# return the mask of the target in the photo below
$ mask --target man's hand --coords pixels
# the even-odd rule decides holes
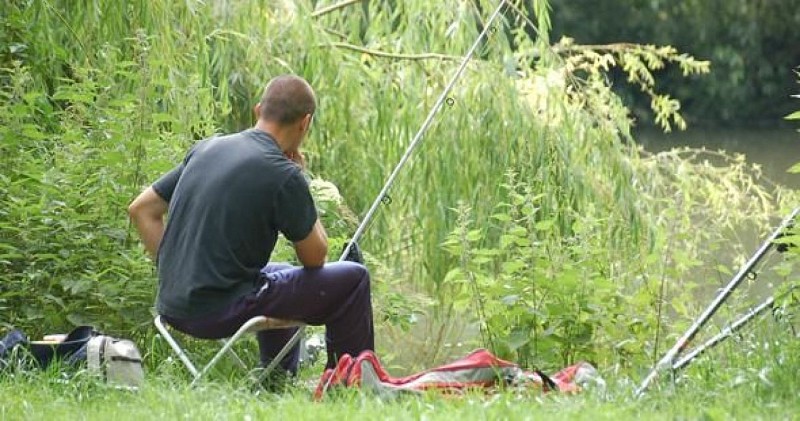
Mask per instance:
[[[289,159],[296,163],[301,169],[305,170],[305,159],[303,153],[298,150],[290,150],[285,152],[285,156]]]
[[[364,260],[363,255],[357,243],[353,242],[349,249],[347,254],[343,260],[358,263],[364,265]],[[342,252],[346,249],[351,242],[348,241],[344,243],[343,247]]]

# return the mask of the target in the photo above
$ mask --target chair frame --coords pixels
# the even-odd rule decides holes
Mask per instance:
[[[169,331],[169,325],[163,320],[161,315],[157,315],[154,320],[156,328],[193,377],[191,386],[196,385],[200,379],[209,372],[225,354],[229,354],[240,367],[247,370],[247,366],[232,348],[235,342],[241,338],[245,333],[256,332],[264,330],[279,329],[294,327],[299,327],[298,331],[259,375],[255,381],[260,385],[267,376],[274,370],[277,365],[300,340],[303,336],[305,324],[301,322],[271,318],[264,316],[257,316],[250,319],[246,322],[229,338],[220,340],[222,347],[200,371]]]

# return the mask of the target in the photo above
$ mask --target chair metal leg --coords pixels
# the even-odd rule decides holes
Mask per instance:
[[[198,378],[199,374],[197,369],[180,346],[177,343],[168,331],[167,327],[163,323],[160,315],[155,318],[154,323],[157,329],[180,359],[196,380]]]
[[[259,384],[271,373],[280,362],[290,351],[299,341],[303,337],[305,326],[300,326],[297,331],[276,356],[260,374],[257,378],[256,382]]]
[[[247,370],[248,368],[246,364],[244,362],[238,355],[232,347],[229,351],[229,353],[232,359],[243,369]],[[220,341],[224,346],[224,340],[220,340]]]
[[[243,334],[249,331],[252,327],[265,321],[266,317],[256,317],[251,319],[239,328],[235,334],[225,341],[225,343],[220,351],[216,353],[216,354],[208,364],[206,364],[199,374],[195,378],[190,385],[193,385],[215,365],[219,360]]]

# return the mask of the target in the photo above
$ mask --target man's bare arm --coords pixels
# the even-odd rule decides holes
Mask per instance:
[[[310,233],[302,240],[294,242],[295,251],[300,262],[305,268],[316,268],[321,267],[325,264],[328,250],[327,235],[319,219],[317,219]]]
[[[155,260],[158,249],[164,233],[164,216],[167,212],[168,208],[168,203],[156,193],[152,187],[148,187],[130,204],[128,209],[129,215],[137,230],[146,250],[151,257]]]

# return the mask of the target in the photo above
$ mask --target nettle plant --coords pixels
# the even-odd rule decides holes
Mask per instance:
[[[590,239],[603,225],[602,219],[575,221],[573,237],[561,240],[553,219],[542,217],[539,201],[544,195],[531,185],[520,180],[517,174],[510,172],[501,187],[509,199],[498,204],[489,222],[478,229],[471,219],[470,209],[462,204],[455,210],[458,215],[457,227],[442,245],[445,251],[459,258],[459,265],[449,271],[444,282],[456,292],[453,304],[457,310],[473,312],[478,320],[482,343],[506,358],[513,358],[526,365],[548,361],[566,364],[593,354],[600,344],[595,341],[597,328],[614,320],[613,314],[618,311],[623,300],[623,284],[613,282],[609,277],[611,262],[601,257],[606,251],[594,247]]]
[[[138,240],[128,221],[126,209],[131,200],[158,175],[178,161],[173,159],[192,141],[185,124],[195,127],[209,127],[202,114],[188,114],[189,122],[173,119],[164,113],[163,95],[186,98],[188,103],[214,104],[212,100],[196,87],[176,84],[155,76],[153,67],[168,65],[167,61],[149,54],[147,37],[128,39],[132,55],[108,45],[94,53],[93,63],[72,63],[70,78],[61,78],[50,94],[30,76],[30,68],[18,63],[2,72],[12,82],[0,91],[2,97],[0,123],[3,141],[4,173],[0,185],[4,206],[1,220],[3,245],[0,257],[3,285],[0,289],[0,303],[9,323],[38,334],[37,329],[66,330],[72,325],[92,324],[105,329],[129,330],[148,325],[155,289],[153,266],[138,247]]]

